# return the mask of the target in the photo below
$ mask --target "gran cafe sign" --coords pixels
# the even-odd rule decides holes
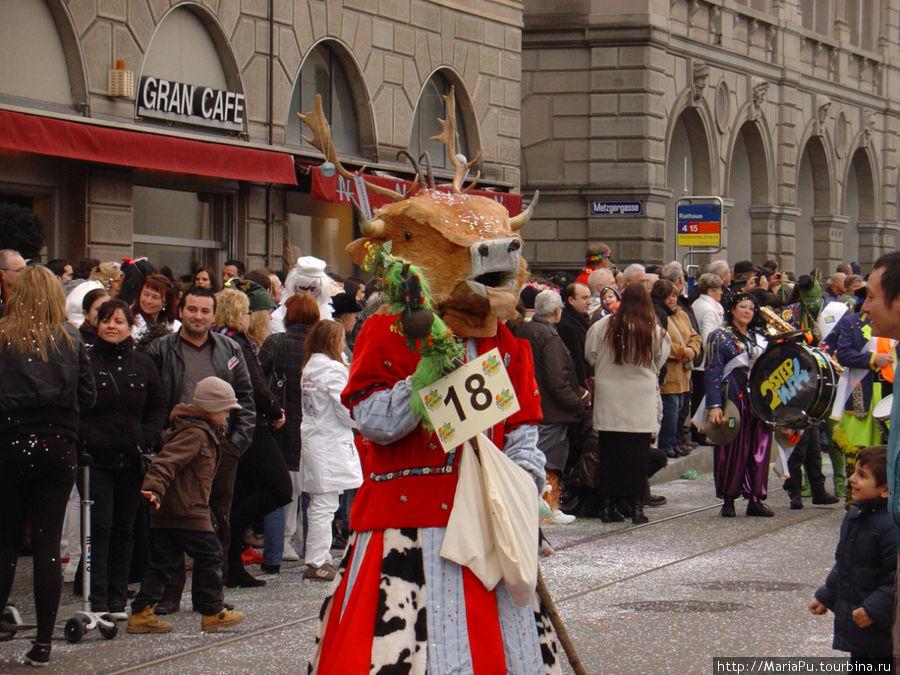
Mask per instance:
[[[219,90],[213,88],[171,81],[151,76],[141,76],[136,103],[136,117],[153,118],[235,131],[243,131],[245,116],[245,97],[241,93]]]

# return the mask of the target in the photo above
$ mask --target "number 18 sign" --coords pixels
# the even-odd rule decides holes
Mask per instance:
[[[520,408],[515,392],[498,350],[495,348],[462,366],[419,392],[424,404],[426,412],[439,438],[445,453],[517,412]]]

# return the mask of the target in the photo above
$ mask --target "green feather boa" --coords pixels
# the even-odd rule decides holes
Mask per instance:
[[[413,339],[405,335],[398,315],[390,330],[405,336],[408,348],[422,356],[412,377],[412,394],[410,402],[411,411],[419,418],[426,429],[432,428],[419,393],[449,372],[455,369],[463,357],[463,347],[440,317],[434,314],[430,334],[424,339]],[[379,278],[379,286],[385,303],[390,305],[392,313],[399,315],[411,308],[408,278],[412,275],[417,277],[422,289],[422,307],[433,312],[429,285],[418,267],[403,259],[390,255],[391,241],[381,245],[367,244],[368,254],[362,265],[363,269]]]

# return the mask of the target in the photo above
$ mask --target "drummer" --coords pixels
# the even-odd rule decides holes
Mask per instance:
[[[724,424],[725,416],[722,409],[728,399],[736,406],[740,416],[739,431],[730,443],[714,446],[714,477],[717,496],[724,500],[720,516],[735,517],[735,500],[741,496],[748,499],[747,516],[770,517],[775,515],[765,504],[771,445],[771,432],[768,426],[751,413],[747,388],[749,370],[752,364],[765,349],[766,340],[750,327],[756,311],[754,300],[747,293],[736,293],[727,299],[725,309],[725,326],[712,332],[708,340],[705,380],[706,390],[707,426]]]
[[[883,441],[880,428],[873,416],[873,409],[881,400],[892,392],[893,373],[892,356],[894,341],[888,338],[874,336],[869,315],[866,311],[858,314],[846,315],[841,319],[836,341],[835,358],[846,369],[842,376],[845,386],[838,385],[838,396],[847,396],[843,405],[843,414],[833,436],[833,441],[843,451],[845,458],[845,474],[849,477],[854,470],[856,458],[863,447],[881,444]],[[848,491],[848,509],[850,504]]]

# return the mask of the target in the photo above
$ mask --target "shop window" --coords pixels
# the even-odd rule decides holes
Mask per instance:
[[[137,185],[133,187],[134,249],[135,256],[147,256],[156,267],[169,266],[176,276],[184,275],[203,265],[218,266],[223,260],[223,252],[232,228],[233,218],[233,196],[226,194],[195,192]]]
[[[874,50],[875,19],[877,10],[881,4],[875,0],[847,0],[847,19],[851,45],[867,50]]]
[[[805,29],[827,36],[831,34],[830,27],[830,22],[831,0],[802,0],[801,4],[802,24]]]
[[[329,122],[335,149],[340,155],[362,156],[360,140],[360,129],[353,90],[345,68],[335,51],[321,43],[306,57],[292,97],[287,128],[287,143],[295,145],[303,145],[301,133],[309,134],[295,114],[313,111],[316,93],[321,95],[324,114]]]
[[[417,158],[424,152],[428,151],[433,167],[453,168],[445,146],[440,142],[429,138],[441,133],[441,126],[437,120],[446,118],[445,103],[443,97],[450,93],[451,83],[449,79],[440,73],[435,73],[426,83],[421,93],[413,121],[410,143],[410,152]],[[459,104],[460,91],[458,87],[455,94],[457,100],[456,111],[456,151],[471,159],[468,137]]]

